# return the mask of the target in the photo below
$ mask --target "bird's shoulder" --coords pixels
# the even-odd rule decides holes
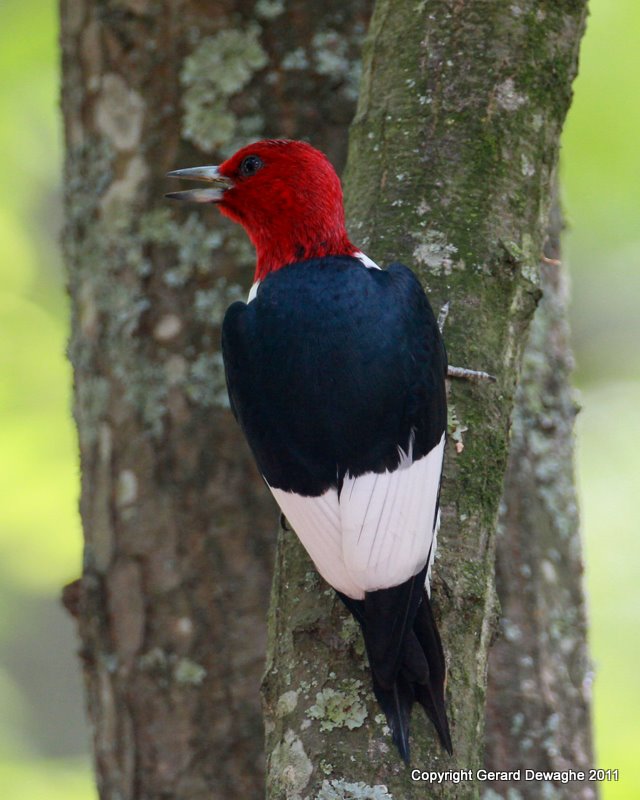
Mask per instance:
[[[330,256],[291,264],[271,273],[257,288],[253,301],[247,304],[249,311],[263,319],[270,316],[280,322],[284,316],[291,321],[304,318],[312,322],[315,314],[317,324],[329,327],[342,317],[365,326],[372,320],[380,331],[385,326],[405,326],[413,323],[427,328],[438,339],[439,333],[429,301],[417,277],[410,268],[399,262],[394,262],[384,269],[377,268],[368,258],[364,261],[354,256]]]

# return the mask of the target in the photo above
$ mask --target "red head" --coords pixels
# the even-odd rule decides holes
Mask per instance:
[[[217,185],[217,189],[175,193],[170,196],[202,202],[215,202],[222,213],[243,225],[257,251],[256,279],[262,279],[270,272],[290,263],[325,255],[351,255],[357,250],[349,241],[345,227],[341,184],[332,166],[324,154],[304,142],[284,140],[265,140],[242,148],[220,166],[179,170],[169,175],[209,180]]]

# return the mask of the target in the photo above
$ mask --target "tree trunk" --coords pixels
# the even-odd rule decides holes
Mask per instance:
[[[535,314],[525,354],[513,421],[510,454],[497,539],[496,580],[501,609],[501,635],[490,652],[487,700],[487,745],[485,760],[487,769],[497,771],[508,765],[539,771],[583,771],[586,775],[593,764],[590,711],[591,667],[587,651],[585,602],[582,587],[582,558],[573,468],[573,425],[577,406],[568,380],[573,366],[567,320],[567,275],[560,261],[561,212],[557,200],[552,208],[542,271],[544,294]],[[508,797],[508,788],[515,788],[523,800],[536,800],[541,797],[591,800],[597,796],[597,784],[583,779],[559,787],[545,780],[544,795],[541,783],[524,780],[492,782],[493,798]]]
[[[541,291],[539,270],[561,129],[570,102],[585,14],[585,1],[571,0],[553,4],[536,1],[475,3],[396,0],[378,0],[369,33],[357,116],[352,127],[346,186],[352,240],[379,263],[400,260],[411,265],[420,275],[436,309],[449,300],[451,310],[444,334],[452,364],[486,369],[499,377],[495,386],[452,383],[450,394],[450,439],[442,498],[442,525],[433,596],[450,670],[448,698],[455,753],[451,761],[441,751],[426,720],[416,713],[413,720],[413,765],[421,770],[475,770],[482,766],[487,659],[497,615],[494,581],[495,530],[507,462],[510,420],[528,327]],[[267,789],[269,798],[399,797],[475,798],[482,787],[475,781],[414,781],[396,754],[372,696],[360,638],[330,590],[318,578],[292,533],[281,531],[271,606],[268,667],[264,688],[267,735]]]
[[[218,343],[218,329],[225,306],[249,289],[254,256],[243,234],[212,211],[181,211],[163,200],[165,170],[219,160],[245,142],[265,136],[312,137],[340,169],[346,157],[346,129],[355,108],[360,49],[371,5],[370,0],[325,0],[321,6],[290,0],[165,0],[62,0],[63,91],[66,145],[66,227],[64,235],[73,326],[69,350],[75,373],[75,415],[78,427],[82,477],[81,511],[86,540],[83,577],[65,596],[77,615],[101,798],[256,798],[263,795],[262,738],[258,688],[263,667],[266,634],[265,619],[277,514],[228,410]]]

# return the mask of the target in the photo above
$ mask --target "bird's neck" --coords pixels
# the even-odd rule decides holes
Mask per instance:
[[[251,235],[257,254],[255,281],[261,281],[270,273],[290,264],[317,258],[329,256],[352,255],[359,250],[350,241],[346,231],[343,227],[328,231],[314,231],[310,234],[308,229],[293,231],[293,235],[283,236],[274,236],[267,232],[257,236]]]

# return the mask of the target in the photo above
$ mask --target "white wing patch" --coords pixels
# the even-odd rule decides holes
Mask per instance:
[[[350,597],[360,599],[364,597],[362,590],[356,585],[346,569],[342,552],[342,540],[339,503],[337,489],[329,489],[323,495],[316,497],[307,497],[275,488],[269,487],[275,499],[288,521],[295,531],[323,578],[334,588]]]
[[[398,585],[417,573],[425,565],[434,542],[436,509],[442,466],[445,439],[444,433],[439,443],[426,455],[409,464],[406,458],[395,471],[378,474],[370,473],[354,478],[347,476],[344,481],[340,503],[343,554],[346,569],[361,590],[372,591]]]
[[[429,557],[429,568],[426,583],[428,590],[430,570],[434,560],[439,513],[435,520],[445,441],[444,433],[439,443],[425,456],[411,463],[409,454],[402,458],[399,467],[393,472],[367,473],[356,478],[346,475],[340,497],[334,488],[317,497],[306,497],[278,489],[270,489],[280,507],[302,542],[320,573],[334,588],[355,599],[362,599],[365,592],[399,585],[422,569]]]

